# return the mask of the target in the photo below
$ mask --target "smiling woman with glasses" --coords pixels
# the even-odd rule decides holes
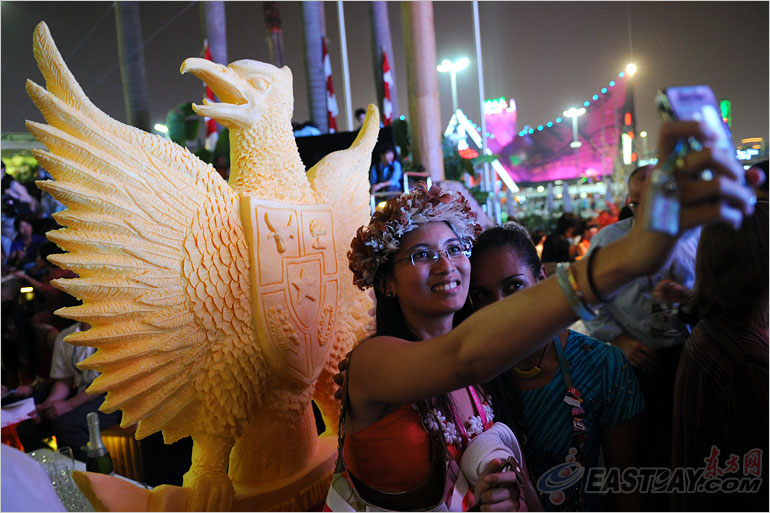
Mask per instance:
[[[363,510],[370,506],[400,510],[424,509],[506,511],[540,508],[517,443],[509,428],[494,423],[493,406],[479,383],[486,383],[534,352],[539,354],[555,335],[578,318],[589,320],[596,314],[592,307],[632,280],[655,271],[664,264],[678,238],[645,230],[644,223],[637,223],[626,236],[593,252],[593,258],[558,266],[554,275],[488,306],[458,322],[467,303],[470,273],[467,253],[481,230],[466,200],[459,193],[421,187],[388,201],[354,237],[348,257],[354,283],[362,289],[373,287],[376,300],[376,332],[352,351],[342,392],[342,412],[340,418],[340,457],[326,503],[327,509]],[[744,215],[751,214],[756,201],[750,188],[741,185],[745,171],[734,159],[703,151],[687,154],[687,168],[676,170],[681,192],[680,229],[684,232],[698,225],[722,221],[738,227]],[[697,137],[707,147],[711,136],[698,123],[670,122],[660,126],[659,161],[664,162],[680,138]],[[690,179],[707,167],[723,178],[709,183]]]
[[[355,488],[359,500],[380,508],[410,510],[440,507],[451,510],[463,510],[475,504],[507,510],[540,509],[512,432],[502,424],[491,430],[494,414],[484,390],[477,386],[444,387],[428,393],[421,387],[399,391],[395,401],[387,393],[373,402],[359,403],[363,383],[356,373],[344,389],[340,431],[341,462],[346,468],[347,480],[335,478],[328,497],[351,497],[350,487]],[[355,282],[362,289],[373,286],[376,299],[376,336],[360,348],[383,337],[406,344],[436,338],[449,332],[466,307],[472,243],[481,230],[463,195],[433,187],[429,191],[419,185],[414,191],[388,201],[383,210],[375,212],[369,225],[360,228],[348,255]],[[471,441],[499,437],[502,432],[514,449],[513,472],[501,472],[503,463],[498,459],[487,466],[489,458],[477,457],[466,451]],[[493,489],[482,479],[474,490],[480,472],[500,480],[500,486]],[[392,378],[400,373],[386,357],[382,362]],[[334,502],[327,499],[327,506],[335,510]],[[352,367],[359,368],[357,354]]]

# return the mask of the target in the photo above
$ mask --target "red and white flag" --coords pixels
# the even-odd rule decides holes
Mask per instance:
[[[211,152],[215,148],[218,136],[217,122],[213,119],[208,117],[204,117],[206,131],[205,148]],[[207,40],[204,40],[204,53],[205,59],[212,61],[211,52]],[[208,85],[206,85],[205,90],[206,98],[212,102],[215,102],[215,95]]]
[[[383,61],[382,65],[383,73],[383,126],[389,126],[392,121],[393,112],[391,100],[391,90],[395,87],[394,85],[393,78],[385,50],[383,50]]]
[[[325,37],[322,37],[323,57],[324,74],[326,83],[327,97],[327,105],[328,117],[329,133],[335,133],[337,129],[336,118],[338,114],[338,107],[332,83],[332,72],[330,58],[328,54]]]

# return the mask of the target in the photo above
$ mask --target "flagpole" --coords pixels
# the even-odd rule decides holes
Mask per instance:
[[[479,92],[480,120],[480,133],[482,141],[482,150],[481,155],[487,155],[487,149],[486,125],[484,111],[484,100],[483,67],[481,46],[478,1],[472,1],[475,39],[475,43]],[[483,164],[482,187],[485,192],[494,194],[494,198],[487,197],[487,213],[489,217],[494,219],[496,224],[501,224],[501,216],[496,177],[490,170],[490,165],[486,160]]]
[[[343,72],[343,83],[345,95],[346,115],[348,131],[353,131],[353,125],[352,104],[350,90],[350,84],[347,49],[344,13],[342,0],[337,1],[338,11],[340,38],[341,56]]]

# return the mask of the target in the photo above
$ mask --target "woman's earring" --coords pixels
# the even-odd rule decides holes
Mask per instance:
[[[390,299],[394,298],[394,294],[391,292],[387,292],[386,295],[386,297]]]

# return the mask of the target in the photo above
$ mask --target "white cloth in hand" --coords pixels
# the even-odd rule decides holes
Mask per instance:
[[[523,469],[521,449],[515,435],[507,425],[497,421],[486,431],[476,436],[464,452],[460,462],[461,469],[471,486],[475,486],[480,474],[491,460],[497,458],[504,460],[512,456]]]

